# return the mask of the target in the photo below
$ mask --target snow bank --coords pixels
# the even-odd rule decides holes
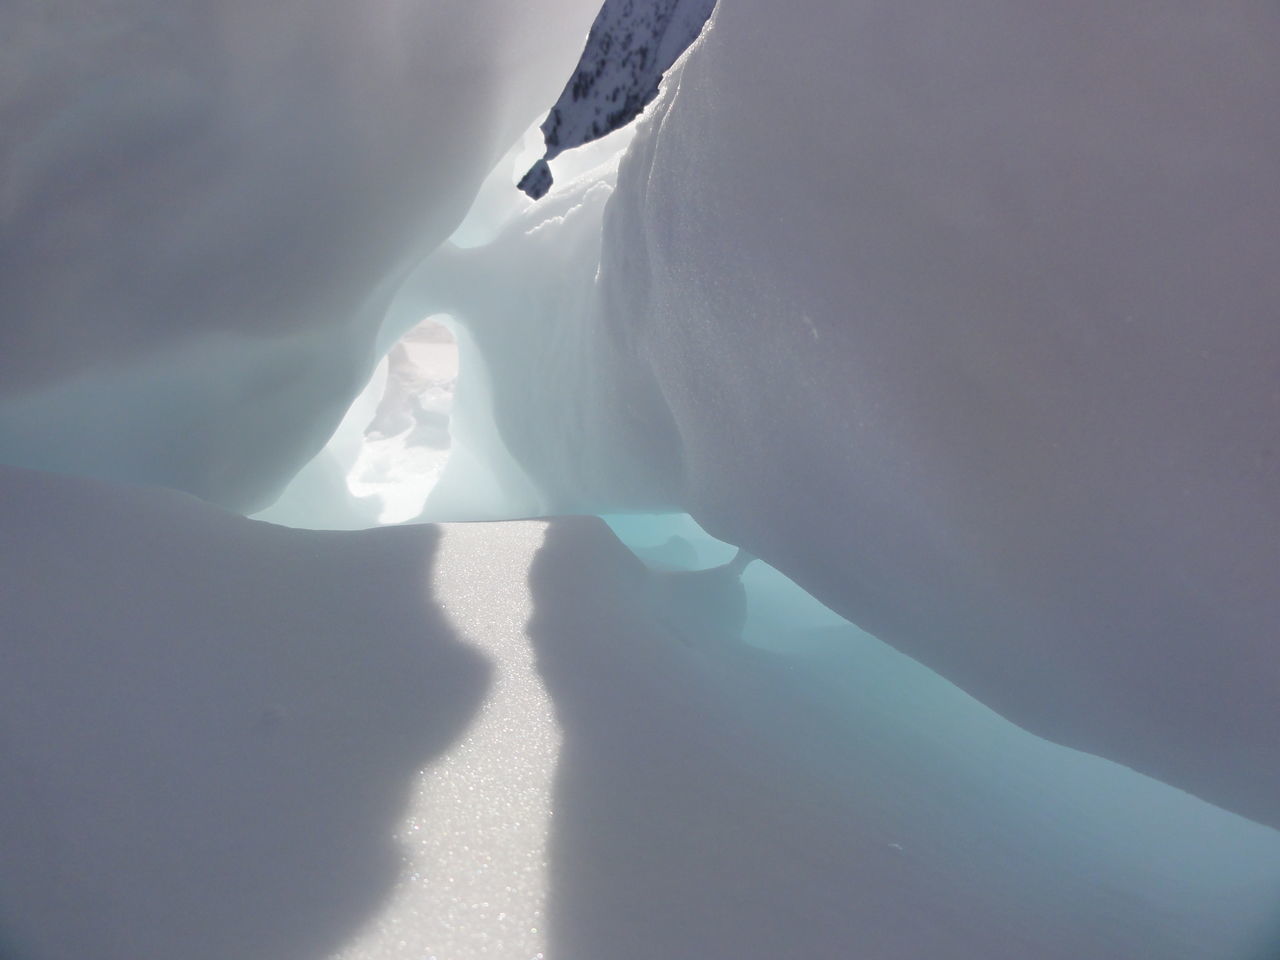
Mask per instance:
[[[290,530],[230,515],[181,495],[3,469],[0,515],[0,583],[0,743],[5,786],[0,796],[0,919],[22,960],[185,958],[317,958],[349,938],[398,877],[399,851],[391,839],[416,770],[451,746],[481,701],[489,672],[432,600],[430,576],[439,539],[433,529],[342,534]]]
[[[1280,883],[1280,835],[1119,767],[1028,736],[913,662],[797,597],[779,575],[754,564],[744,578],[648,569],[597,519],[406,527],[357,532],[299,532],[232,516],[182,496],[0,470],[0,576],[12,589],[0,611],[0,766],[10,773],[0,794],[0,924],[18,960],[219,958],[397,960],[533,957],[849,957],[861,951],[885,958],[1250,958],[1268,944]],[[688,556],[708,554],[705,537],[635,517],[618,525],[645,552],[679,534]]]
[[[1280,330],[1277,326],[1280,192],[1272,164],[1280,16],[1251,4],[1036,7],[996,0],[965,7],[856,3],[796,11],[760,0],[739,0],[720,9],[632,143],[606,205],[607,184],[526,213],[489,247],[442,258],[439,305],[468,326],[491,366],[496,425],[549,510],[686,508],[710,530],[768,560],[826,603],[1034,732],[1120,761],[1270,824],[1280,824],[1280,666],[1273,645],[1280,614]]]

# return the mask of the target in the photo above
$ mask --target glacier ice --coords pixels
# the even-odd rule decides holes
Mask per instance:
[[[2,468],[0,576],[7,587],[0,613],[0,744],[6,771],[0,804],[0,923],[21,960],[61,960],[69,957],[315,960],[348,939],[397,878],[400,854],[390,835],[416,771],[460,736],[483,699],[492,669],[433,603],[429,576],[439,539],[429,530],[338,533],[292,530],[231,515],[186,495]]]

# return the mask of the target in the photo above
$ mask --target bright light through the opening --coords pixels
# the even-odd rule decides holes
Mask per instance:
[[[347,479],[348,489],[357,497],[375,496],[382,503],[378,523],[396,523],[413,519],[421,512],[424,502],[440,476],[450,451],[449,422],[458,372],[458,346],[451,332],[434,318],[427,318],[409,332],[389,353],[385,392],[364,435],[364,443]]]

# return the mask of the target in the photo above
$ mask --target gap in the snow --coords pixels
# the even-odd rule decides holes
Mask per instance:
[[[379,524],[401,523],[417,517],[445,467],[451,448],[450,420],[459,369],[458,342],[450,329],[436,317],[428,317],[407,332],[391,349],[385,359],[385,385],[372,418],[363,431],[358,456],[345,478],[349,492],[357,498],[376,498],[380,503]]]
[[[287,526],[311,529],[357,529],[414,520],[436,485],[453,450],[452,415],[459,374],[459,344],[444,315],[432,315],[412,327],[388,350],[322,450],[299,471],[274,504],[253,516],[258,519]]]

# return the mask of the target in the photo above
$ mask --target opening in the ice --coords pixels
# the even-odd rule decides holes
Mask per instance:
[[[324,448],[296,474],[273,505],[255,514],[255,518],[282,525],[310,529],[355,529],[415,520],[439,479],[454,447],[451,423],[459,371],[459,346],[443,315],[432,315],[415,325],[391,347],[330,437]]]
[[[373,416],[364,429],[358,457],[347,475],[347,487],[355,498],[375,498],[381,503],[377,523],[397,523],[413,519],[421,513],[424,502],[441,475],[451,450],[450,420],[459,369],[457,340],[450,329],[435,316],[426,318],[405,334],[391,349],[386,357],[385,386]]]

